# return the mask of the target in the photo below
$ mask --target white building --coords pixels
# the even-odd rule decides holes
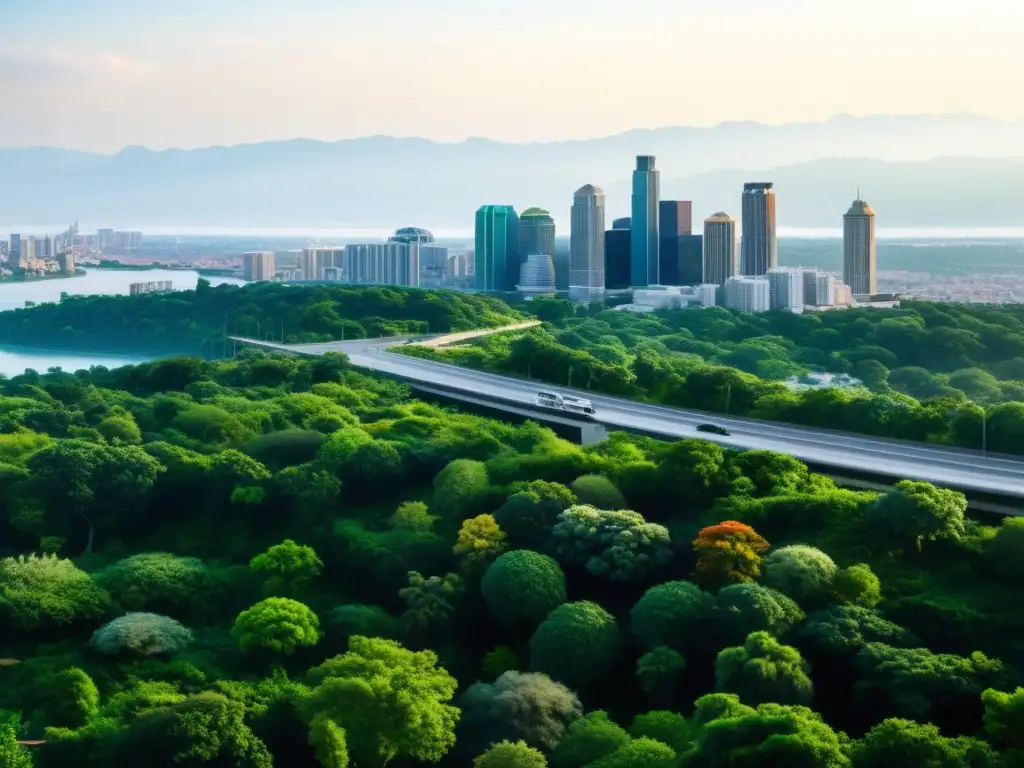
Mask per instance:
[[[824,307],[835,305],[836,277],[831,273],[823,272],[816,269],[804,269],[804,300],[805,306]]]
[[[243,253],[243,279],[247,281],[265,281],[272,280],[275,274],[275,255],[273,251],[257,251]]]
[[[570,250],[570,295],[579,298],[593,298],[603,295],[605,288],[605,196],[602,190],[588,183],[575,192],[571,209]]]
[[[550,294],[556,292],[554,263],[551,257],[545,254],[530,254],[521,265],[521,275],[517,290],[527,294]]]
[[[421,243],[406,243],[392,241],[385,243],[357,244],[345,245],[343,263],[344,282],[351,284],[374,284],[404,286],[419,286]]]
[[[720,286],[713,283],[706,283],[698,286],[698,293],[701,306],[706,307],[716,306],[718,294]]]
[[[449,252],[448,247],[431,244],[421,243],[419,247],[420,275],[420,284],[424,286],[440,286],[447,282]]]
[[[740,311],[749,312],[764,312],[770,309],[770,285],[768,280],[764,278],[733,276],[726,281],[724,289],[726,307]]]
[[[324,268],[333,267],[341,266],[341,261],[345,250],[340,247],[321,247],[317,246],[303,249],[298,258],[298,268],[301,273],[301,279],[305,281],[318,281],[324,279]]]
[[[797,312],[802,312],[804,305],[804,272],[801,268],[781,267],[775,267],[768,270],[766,275],[769,285],[769,309]]]

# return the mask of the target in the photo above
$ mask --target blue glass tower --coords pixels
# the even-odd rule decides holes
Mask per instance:
[[[485,205],[476,211],[474,264],[475,270],[475,289],[486,291],[514,291],[519,278],[520,262],[518,251],[518,217],[512,205]]]
[[[655,285],[659,283],[659,213],[660,181],[653,156],[637,156],[635,169],[632,178],[631,255],[631,286]]]

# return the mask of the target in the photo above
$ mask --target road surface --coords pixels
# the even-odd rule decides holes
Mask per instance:
[[[320,355],[330,352],[344,352],[355,366],[386,372],[419,383],[532,406],[537,392],[541,390],[572,394],[592,400],[596,411],[595,420],[611,429],[633,429],[670,438],[695,437],[744,449],[764,449],[788,454],[806,462],[890,477],[924,480],[936,484],[1024,499],[1024,461],[982,455],[978,452],[868,437],[798,426],[729,417],[648,404],[487,373],[388,352],[387,348],[404,342],[391,339],[299,345],[282,345],[239,338],[244,343],[306,355]],[[729,437],[696,431],[696,425],[709,422],[729,429]]]

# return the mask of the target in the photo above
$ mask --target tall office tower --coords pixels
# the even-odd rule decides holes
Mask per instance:
[[[10,248],[8,253],[9,259],[9,264],[13,266],[19,266],[21,263],[21,235],[13,232],[10,236]]]
[[[704,283],[703,243],[703,236],[699,234],[682,234],[677,237],[676,244],[675,275],[679,285],[700,285]]]
[[[97,249],[102,251],[106,248],[111,248],[115,246],[115,239],[114,230],[109,228],[97,230]]]
[[[835,303],[836,280],[833,274],[814,269],[805,269],[804,274],[804,301],[806,305],[822,307],[831,306]]]
[[[420,268],[420,284],[425,287],[435,287],[443,285],[446,281],[449,252],[447,247],[434,244],[421,244],[419,248]]]
[[[412,243],[417,243],[426,244],[434,242],[434,235],[428,230],[417,227],[404,227],[396,230],[396,232],[389,238],[389,242]]]
[[[324,279],[323,270],[327,267],[337,266],[334,262],[335,254],[342,249],[335,249],[319,247],[310,247],[302,250],[298,260],[298,267],[303,281],[318,281]]]
[[[588,183],[574,192],[570,221],[570,293],[580,298],[590,298],[600,296],[605,288],[605,196],[602,190]]]
[[[568,291],[569,287],[570,261],[570,243],[568,237],[562,237],[556,239],[555,247],[556,251],[554,260],[556,275],[556,286],[558,291]]]
[[[612,225],[612,230],[631,230],[631,217],[622,217],[613,220]]]
[[[518,253],[521,264],[531,255],[546,255],[551,257],[553,264],[556,256],[555,236],[556,232],[555,222],[548,211],[538,207],[532,207],[520,213],[518,225]]]
[[[742,198],[742,231],[740,269],[740,274],[746,276],[764,276],[769,269],[776,267],[778,262],[776,220],[776,202],[772,183],[768,182],[745,183]]]
[[[512,291],[519,277],[518,238],[518,218],[513,207],[508,205],[484,205],[476,212],[474,264],[475,270],[475,286],[477,290],[490,291]]]
[[[768,270],[767,274],[770,290],[769,309],[774,310],[781,310],[799,313],[803,311],[804,303],[804,271],[798,268],[784,267],[777,267]]]
[[[730,278],[724,283],[725,307],[745,312],[764,312],[770,309],[770,287],[768,279],[742,276],[735,276]]]
[[[273,279],[275,272],[275,255],[273,251],[257,251],[243,253],[243,279],[250,282],[259,281],[268,281]]]
[[[420,260],[420,243],[405,243],[392,240],[385,243],[351,244],[345,246],[341,263],[345,282],[352,284],[374,284],[404,286],[419,286]]]
[[[554,263],[552,257],[546,254],[530,254],[521,265],[521,275],[517,287],[518,291],[525,294],[548,294],[556,292]]]
[[[624,222],[628,223],[630,219],[618,219],[613,222],[613,228],[604,232],[605,242],[605,288],[612,290],[626,289],[630,287],[631,265],[631,231],[629,227],[616,226]]]
[[[724,212],[719,212],[706,219],[704,223],[704,236],[703,240],[704,254],[703,278],[705,283],[723,285],[736,274],[736,221]]]
[[[844,229],[843,244],[843,282],[849,286],[853,296],[877,294],[876,269],[877,260],[876,247],[876,229],[874,210],[862,199],[857,198],[843,218]]]
[[[27,236],[22,236],[20,243],[20,263],[24,265],[37,259],[37,242],[34,236],[29,235]]]
[[[655,167],[655,156],[637,156],[635,169],[632,178],[631,255],[631,285],[636,286],[659,285],[659,209],[660,187],[659,173]]]
[[[688,284],[681,281],[679,266],[679,237],[692,234],[692,201],[659,201],[659,282],[664,285],[675,285]]]
[[[55,258],[54,245],[54,241],[53,237],[49,235],[46,235],[36,241],[36,258],[47,260]]]

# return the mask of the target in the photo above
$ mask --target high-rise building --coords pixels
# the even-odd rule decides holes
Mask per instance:
[[[613,222],[613,228],[605,232],[605,288],[612,290],[618,290],[630,288],[631,242],[631,232],[629,227],[616,226],[623,222],[629,223],[630,219],[618,219]]]
[[[862,199],[857,198],[843,218],[844,229],[843,242],[843,282],[849,286],[853,296],[877,294],[876,269],[877,264],[875,217],[874,210]]]
[[[268,281],[274,279],[275,269],[275,253],[271,251],[256,251],[243,253],[243,279],[250,282],[259,281]]]
[[[631,230],[631,217],[622,217],[613,220],[612,225],[612,229],[617,230]]]
[[[664,285],[682,285],[689,284],[682,280],[680,271],[679,258],[680,237],[692,234],[692,201],[669,201],[661,200],[659,204],[659,282]]]
[[[13,266],[20,266],[22,257],[21,235],[17,233],[12,233],[10,236],[10,248],[8,254],[9,263]]]
[[[298,257],[297,264],[298,268],[301,273],[301,281],[319,281],[325,279],[324,272],[325,268],[342,266],[345,251],[344,247],[324,247],[316,246],[303,249]]]
[[[519,217],[518,228],[518,256],[523,264],[529,255],[549,255],[554,263],[556,255],[555,237],[556,233],[555,222],[548,211],[538,207],[531,207],[522,212]]]
[[[406,243],[392,240],[385,243],[349,244],[344,247],[341,262],[344,282],[351,284],[372,284],[402,286],[418,286],[420,271],[420,252],[421,244],[417,242]]]
[[[670,242],[665,238],[661,238],[661,252],[660,277],[663,285],[677,285],[682,286],[699,285],[704,282],[703,235],[684,234],[676,236],[674,250],[670,248]]]
[[[420,285],[434,287],[440,286],[446,283],[449,252],[447,247],[434,244],[421,244],[419,248],[420,268]]]
[[[588,183],[574,192],[570,221],[570,293],[583,299],[601,295],[605,288],[605,196],[602,190]]]
[[[802,312],[804,305],[804,271],[798,268],[786,267],[776,267],[768,270],[767,277],[769,284],[769,309],[796,312]]]
[[[475,229],[475,286],[477,290],[490,291],[512,291],[519,278],[518,237],[518,218],[513,207],[509,205],[484,205],[476,212]]]
[[[659,215],[660,181],[659,174],[655,167],[655,156],[637,156],[635,169],[632,176],[631,257],[631,285],[636,286],[655,285],[659,283]]]
[[[730,277],[724,284],[725,307],[745,312],[764,312],[769,310],[770,304],[770,285],[767,279],[742,276]]]
[[[112,248],[115,246],[115,233],[113,229],[107,228],[97,230],[97,249],[103,251],[101,250]]]
[[[417,227],[404,227],[396,230],[396,232],[389,238],[389,242],[414,243],[428,244],[434,242],[434,235],[428,230]]]
[[[804,301],[806,305],[821,307],[832,306],[835,302],[836,280],[833,274],[814,269],[804,269]]]
[[[778,262],[776,222],[776,206],[773,183],[767,182],[745,183],[742,198],[742,232],[740,266],[740,274],[746,276],[764,276],[769,269],[776,267]]]
[[[29,235],[27,236],[22,236],[20,242],[20,263],[24,265],[36,260],[38,258],[37,253],[37,242],[34,236]]]
[[[726,213],[720,212],[705,219],[703,244],[704,252],[703,281],[708,284],[712,283],[723,286],[727,280],[736,274],[736,221]]]
[[[529,254],[521,266],[521,276],[517,286],[518,291],[528,294],[549,294],[555,292],[555,271],[552,256],[545,254]]]

